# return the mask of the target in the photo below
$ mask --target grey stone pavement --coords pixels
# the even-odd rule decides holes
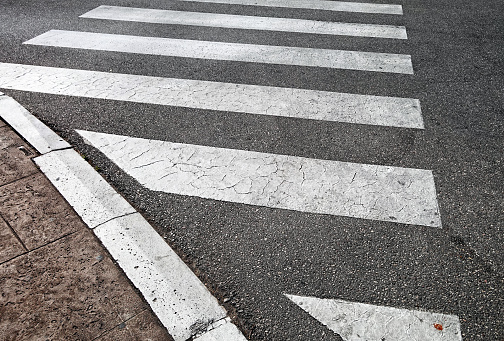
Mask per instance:
[[[85,224],[31,160],[38,154],[0,119],[0,340],[173,340],[146,303]]]

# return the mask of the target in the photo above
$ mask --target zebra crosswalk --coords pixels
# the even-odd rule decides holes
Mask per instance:
[[[1,87],[62,95],[87,97],[252,114],[418,129],[424,129],[419,100],[414,99],[265,86],[122,74],[15,64],[0,63]],[[51,30],[25,42],[24,44],[142,54],[300,66],[335,68],[365,71],[413,74],[411,56],[384,53],[231,43],[73,31]],[[391,167],[346,164],[344,174],[335,169],[336,177],[310,180],[319,191],[308,196],[300,187],[294,191],[299,197],[294,205],[279,202],[275,207],[310,212],[322,213],[430,226],[441,226],[432,176],[424,177],[431,172],[420,170],[410,170],[406,180],[398,183],[420,183],[414,196],[422,199],[410,201],[407,205],[396,204],[410,196],[409,189],[398,187],[388,180],[364,191],[349,190],[339,179],[375,169],[395,173]],[[362,35],[406,39],[405,27],[321,22],[291,19],[257,17],[108,6],[101,6],[82,15],[81,18],[93,18],[157,23],[267,30],[324,34]],[[274,5],[301,8],[307,4],[312,8],[344,11],[377,12],[391,14],[402,14],[402,7],[395,5],[367,4],[325,1],[297,1],[290,2],[274,1]],[[181,182],[177,190],[166,187],[165,191],[229,201],[268,206],[274,193],[265,191],[254,193],[253,199],[240,196],[223,196],[219,193],[209,194]],[[232,0],[224,3],[262,6],[266,3]],[[242,160],[259,157],[252,152],[236,151]],[[236,172],[241,166],[229,164],[223,174]],[[238,174],[232,178],[250,178],[250,174]],[[408,210],[403,211],[406,205],[416,219],[408,218]],[[374,193],[379,193],[384,200],[375,199]],[[279,159],[283,156],[263,156],[267,158]],[[307,160],[294,162],[304,165]],[[295,195],[286,191],[285,196]],[[375,208],[379,201],[381,209]],[[364,197],[367,204],[362,203]]]
[[[371,220],[438,228],[442,226],[433,172],[429,170],[385,165],[328,160],[166,141],[78,129],[78,134],[146,188],[155,191],[200,198],[314,214],[321,214]],[[226,112],[239,116],[245,114],[295,118],[302,124],[307,120],[365,125],[395,129],[425,130],[419,99],[350,92],[324,91],[299,87],[287,87],[196,79],[174,78],[0,62],[0,88],[59,95],[139,103]],[[411,56],[404,54],[241,43],[63,30],[53,29],[26,41],[25,45],[75,49],[220,61],[268,64],[272,67],[281,66],[351,70],[363,73],[399,74],[406,79],[415,73]],[[320,35],[375,38],[378,44],[387,39],[395,43],[408,38],[404,26],[320,21],[299,19],[102,5],[81,15],[82,20],[96,19],[114,21],[216,28]],[[395,15],[402,15],[402,5],[316,0],[178,0],[185,2],[327,11]]]
[[[419,100],[415,99],[279,87],[123,74],[16,64],[0,63],[0,87],[61,95],[95,98],[241,113],[414,129],[424,129]],[[376,72],[414,74],[410,55],[371,52],[232,43],[74,31],[51,30],[25,42],[24,44],[68,48],[242,62],[343,69]],[[413,196],[422,199],[410,201],[407,205],[397,205],[408,197],[410,188],[393,185],[391,181],[379,182],[367,191],[351,190],[336,178],[313,180],[319,192],[294,201],[295,205],[279,203],[273,207],[309,212],[322,213],[430,226],[441,226],[433,179],[430,171],[410,169],[404,183],[422,184]],[[385,38],[407,39],[406,28],[392,26],[323,22],[285,18],[275,18],[107,6],[100,6],[80,16],[85,19],[120,20],[164,24],[170,24],[311,33],[315,34],[358,35]],[[402,7],[398,5],[328,1],[289,1],[207,0],[211,2],[252,6],[273,6],[371,13],[402,14]],[[263,191],[254,194],[254,199],[213,194],[198,190],[182,182],[175,192],[190,195],[257,205],[271,204],[273,192]],[[343,177],[382,168],[384,173],[395,173],[398,168],[379,166],[346,164]],[[252,151],[235,151],[244,159],[258,157]],[[380,193],[381,201],[379,210],[373,193]],[[236,172],[238,165],[229,165],[225,172]],[[299,188],[295,190],[297,197],[306,193]],[[284,156],[267,156],[276,159]],[[175,190],[165,187],[166,192]],[[295,161],[303,165],[306,161]],[[363,197],[367,203],[362,205]],[[286,196],[295,194],[286,192]]]

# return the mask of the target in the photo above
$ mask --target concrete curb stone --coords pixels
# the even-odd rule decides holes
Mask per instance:
[[[0,121],[0,238],[0,285],[2,292],[0,299],[0,334],[3,340],[31,340],[35,339],[68,340],[173,340],[142,298],[97,239],[48,180],[35,166],[31,160],[37,154],[4,123]]]

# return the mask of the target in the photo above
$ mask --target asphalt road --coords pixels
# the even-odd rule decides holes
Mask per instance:
[[[402,3],[404,16],[171,1],[28,1],[0,0],[0,62],[130,74],[420,99],[425,129],[413,129],[228,112],[57,95],[2,89],[79,149],[121,193],[143,213],[236,318],[249,340],[341,340],[338,336],[287,299],[284,294],[327,298],[458,315],[464,340],[504,341],[504,152],[504,3],[499,0],[484,1],[415,0]],[[94,148],[85,144],[75,129],[181,143],[337,161],[433,170],[442,224],[440,228],[253,206],[148,190]],[[52,29],[252,44],[391,53],[411,55],[415,75],[297,66],[185,58],[28,45],[23,43]],[[344,22],[401,25],[407,28],[408,40],[367,38],[176,25],[164,25],[78,18],[83,14],[103,4],[122,6]]]

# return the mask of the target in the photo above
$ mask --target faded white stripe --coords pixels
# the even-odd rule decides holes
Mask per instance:
[[[179,39],[108,34],[98,33],[52,30],[25,42],[25,44],[108,51],[167,56],[260,63],[332,68],[368,71],[413,74],[413,69],[410,55],[352,51],[276,46],[230,43]]]
[[[150,190],[232,202],[313,213],[327,214],[437,227],[441,226],[433,176],[431,171],[425,170],[312,159],[298,157],[152,140],[84,131],[77,131],[86,141],[101,151],[128,174]]]
[[[188,25],[242,29],[261,30],[318,34],[400,39],[407,39],[406,29],[402,26],[331,22],[295,19],[221,14],[150,9],[112,6],[100,6],[80,16],[87,18],[165,24]]]
[[[17,64],[0,63],[0,88],[73,96],[185,107],[253,114],[267,115],[342,122],[424,129],[419,100],[413,99],[362,95],[298,89],[178,79],[110,73]]]
[[[460,322],[457,316],[422,311],[372,305],[335,299],[321,299],[314,297],[305,297],[285,294],[285,296],[326,326],[341,336],[344,341],[453,341],[462,341]]]
[[[360,3],[356,2],[329,1],[319,0],[180,0],[178,1],[199,2],[215,3],[241,5],[259,6],[274,7],[289,8],[310,9],[347,12],[370,13],[379,14],[388,14],[403,15],[402,5],[392,4]]]

